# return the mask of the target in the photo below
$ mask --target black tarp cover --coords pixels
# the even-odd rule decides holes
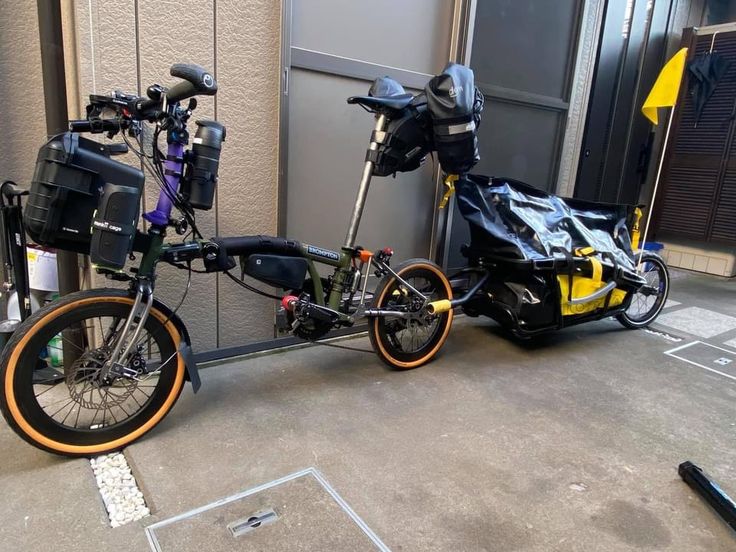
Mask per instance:
[[[471,226],[472,247],[512,258],[532,260],[553,257],[566,258],[565,252],[572,253],[578,248],[591,247],[595,249],[599,258],[603,261],[606,253],[612,256],[621,268],[636,274],[628,226],[636,206],[599,203],[559,197],[540,190],[522,182],[501,177],[491,177],[470,174],[461,178],[455,185],[458,206],[461,213]]]

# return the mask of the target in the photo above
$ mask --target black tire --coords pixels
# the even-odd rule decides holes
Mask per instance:
[[[383,362],[393,369],[404,370],[420,366],[431,360],[437,353],[447,339],[453,318],[453,310],[425,318],[423,322],[414,321],[415,325],[412,329],[403,320],[395,318],[376,317],[369,322],[369,335],[373,348]],[[414,282],[425,282],[426,290],[416,288],[422,291],[431,291],[431,300],[452,299],[452,292],[450,284],[440,267],[430,261],[423,259],[411,259],[402,263],[395,269],[396,273],[413,286],[417,287]],[[405,293],[400,293],[401,284],[394,276],[389,274],[382,279],[374,294],[373,307],[383,309],[398,306],[403,301],[407,301]],[[397,336],[399,332],[411,331],[417,327],[428,328],[418,347],[405,350]]]
[[[42,450],[73,457],[103,454],[123,448],[155,427],[171,409],[181,393],[185,377],[185,366],[178,349],[181,335],[162,307],[154,305],[144,326],[146,341],[137,354],[137,362],[158,362],[156,369],[140,372],[137,379],[119,377],[110,383],[100,383],[95,372],[104,361],[105,341],[114,336],[129,313],[133,302],[131,295],[123,290],[100,289],[70,294],[38,311],[20,325],[0,356],[0,409],[11,428],[23,439]],[[39,359],[57,336],[57,347],[68,352],[79,348],[75,362],[68,362],[55,378],[38,381]],[[58,406],[52,402],[65,392],[72,400],[62,407],[71,409],[61,421],[50,411]],[[75,425],[66,424],[67,419],[77,409]],[[103,332],[107,318],[112,321]],[[67,339],[76,330],[75,339]],[[112,413],[118,408],[119,419]],[[58,403],[68,400],[65,395]],[[47,373],[50,367],[42,364]]]
[[[669,293],[670,285],[670,280],[667,266],[661,257],[654,253],[645,251],[642,257],[642,274],[648,282],[647,286],[657,290],[656,293],[642,293],[641,291],[634,293],[629,306],[627,310],[616,315],[616,319],[625,327],[631,329],[638,329],[648,326],[656,319],[664,307]]]

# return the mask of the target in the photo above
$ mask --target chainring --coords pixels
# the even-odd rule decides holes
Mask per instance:
[[[319,339],[328,333],[333,325],[329,323],[310,319],[303,322],[295,329],[291,332],[296,336],[302,339],[312,341]],[[311,278],[306,278],[301,290],[293,290],[292,293],[298,296],[302,293],[308,293],[310,297],[314,297],[314,283]],[[329,293],[329,281],[322,277],[322,283],[323,291],[325,298]],[[289,312],[289,321],[294,322],[293,314]]]

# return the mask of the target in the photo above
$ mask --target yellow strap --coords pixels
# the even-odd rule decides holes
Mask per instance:
[[[455,183],[459,178],[459,176],[455,174],[448,174],[444,180],[444,184],[447,188],[441,200],[439,205],[439,209],[444,209],[449,201],[450,197],[455,193],[454,181]]]
[[[593,272],[592,276],[592,280],[599,284],[602,280],[602,273],[603,271],[601,262],[595,257],[589,257],[588,259],[592,266]]]

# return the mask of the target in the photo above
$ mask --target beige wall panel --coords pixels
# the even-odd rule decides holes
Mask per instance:
[[[212,0],[193,2],[182,0],[139,0],[139,39],[141,94],[152,84],[157,83],[169,86],[179,81],[168,74],[173,63],[195,63],[215,72],[214,37],[214,6]],[[185,302],[179,312],[190,331],[195,351],[208,350],[217,348],[217,274],[203,275],[193,274],[191,288]],[[186,272],[161,263],[158,270],[158,278],[155,295],[173,308],[179,303],[185,288],[187,276]],[[211,97],[198,97],[198,105],[190,122],[190,129],[192,138],[196,130],[195,119],[215,119],[215,100]],[[205,239],[215,235],[215,209],[209,212],[197,211],[197,224]],[[152,178],[148,178],[145,204],[150,211],[155,205],[159,190]],[[160,143],[163,150],[166,146],[163,136]],[[171,230],[169,240],[175,239],[176,235]]]
[[[272,0],[217,0],[217,78],[220,89],[218,93],[218,118],[227,128],[227,141],[223,149],[220,168],[218,219],[219,234],[226,235],[275,233],[277,220],[278,119],[280,68],[280,3]],[[230,346],[273,337],[273,302],[255,296],[238,288],[226,278],[221,278],[219,307],[220,325],[220,346]]]
[[[0,180],[11,179],[24,186],[30,185],[38,150],[46,138],[46,129],[36,2],[32,0],[1,0],[0,5],[0,118],[3,131],[3,139],[0,143]]]
[[[106,2],[102,0],[91,0],[91,2],[79,1],[74,3],[75,9],[74,20],[76,27],[76,46],[78,58],[79,98],[80,112],[83,113],[90,93],[108,94],[114,90],[121,90],[127,92],[138,92],[135,20],[135,0],[121,0],[114,2]]]
[[[70,117],[84,115],[89,95],[93,93],[108,94],[115,90],[134,93],[138,90],[135,19],[135,0],[123,0],[116,2],[107,2],[103,0],[73,1],[73,18],[63,17],[63,25],[74,23],[74,29],[65,28],[65,46],[70,42],[69,37],[74,38],[74,50],[65,52],[67,68],[75,62],[68,57],[76,54],[76,66],[73,74],[67,75],[67,79],[74,77],[78,80],[76,90],[69,88],[68,102],[70,106],[76,105],[76,110],[70,107]],[[89,274],[90,283],[85,279],[82,287],[112,287],[125,288],[126,284],[109,280],[91,270]],[[133,153],[115,159],[136,166],[141,166],[137,158]],[[110,142],[105,136],[89,134],[85,137],[104,142]],[[117,142],[121,140],[118,136],[113,141]]]

